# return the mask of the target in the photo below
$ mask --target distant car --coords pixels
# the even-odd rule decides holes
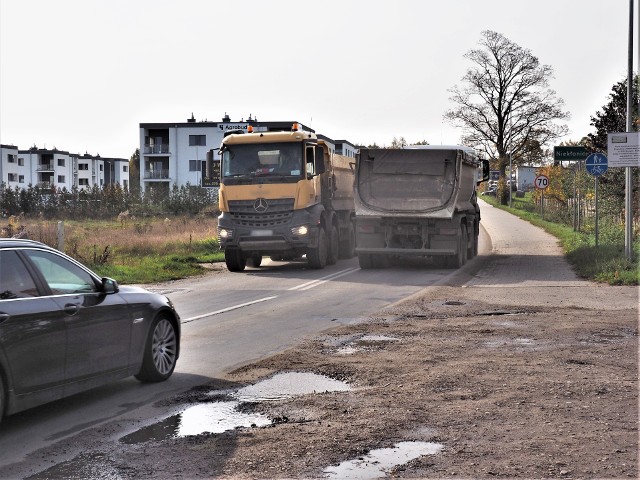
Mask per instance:
[[[164,381],[173,373],[180,351],[180,318],[170,300],[164,296],[134,286],[119,286],[115,280],[100,277],[78,262],[58,251],[41,243],[28,240],[0,239],[0,417],[18,412],[132,375],[142,382]]]
[[[489,195],[490,196],[496,196],[497,192],[497,188],[495,187],[491,187],[486,190],[482,192],[481,191],[481,196]]]

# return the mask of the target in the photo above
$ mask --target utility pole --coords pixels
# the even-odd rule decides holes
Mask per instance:
[[[628,69],[627,92],[627,132],[633,132],[633,101],[632,96],[633,88],[633,48],[634,0],[629,0],[629,30],[628,53]],[[633,231],[632,226],[633,222],[632,201],[632,167],[627,166],[625,169],[625,256],[628,260],[632,260],[633,247]]]

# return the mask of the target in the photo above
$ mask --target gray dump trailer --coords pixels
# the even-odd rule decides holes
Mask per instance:
[[[399,149],[361,149],[358,157],[355,181],[356,239],[356,252],[362,269],[384,267],[392,257],[411,256],[432,257],[436,264],[456,268],[461,267],[467,260],[477,254],[480,216],[480,211],[477,201],[476,186],[489,178],[489,162],[480,159],[474,150],[463,146],[418,146]]]

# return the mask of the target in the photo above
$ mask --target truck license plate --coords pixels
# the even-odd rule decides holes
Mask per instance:
[[[252,230],[250,234],[252,235],[250,236],[271,236],[273,235],[273,231],[271,230]]]

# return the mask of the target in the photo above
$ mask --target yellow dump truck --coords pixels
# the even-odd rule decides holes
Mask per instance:
[[[390,258],[412,256],[431,257],[436,264],[457,268],[477,254],[480,216],[480,209],[477,202],[476,186],[489,179],[489,161],[480,159],[474,150],[463,146],[416,146],[399,149],[361,149],[358,156],[355,187],[356,221],[356,251],[362,269],[385,267]]]
[[[218,230],[219,244],[224,251],[227,268],[235,272],[244,270],[246,266],[259,267],[265,255],[274,260],[291,260],[306,255],[309,267],[319,269],[336,262],[338,258],[349,258],[355,255],[355,221],[353,191],[354,167],[353,159],[333,153],[327,143],[311,132],[301,130],[295,123],[290,131],[274,132],[231,132],[224,137],[220,149],[221,154]]]

